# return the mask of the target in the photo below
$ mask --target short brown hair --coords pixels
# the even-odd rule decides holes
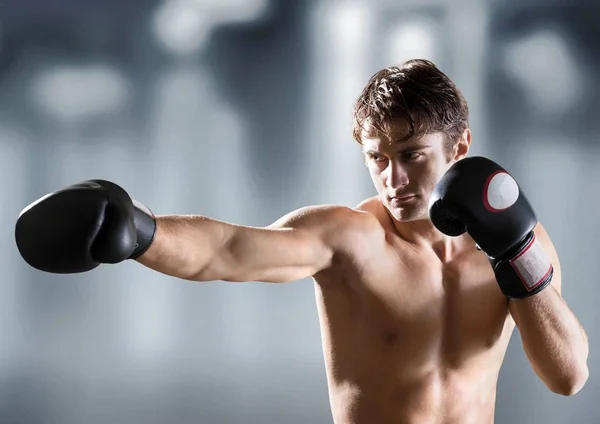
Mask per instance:
[[[408,125],[408,131],[402,140],[407,140],[413,137],[419,137],[432,132],[440,132],[444,134],[446,147],[451,148],[468,126],[468,105],[463,95],[451,80],[430,61],[421,59],[412,59],[399,66],[389,67],[381,70],[372,76],[355,103],[353,125],[353,138],[362,145],[362,132],[366,131],[368,135],[378,131],[388,135],[389,123],[398,120],[404,120]]]

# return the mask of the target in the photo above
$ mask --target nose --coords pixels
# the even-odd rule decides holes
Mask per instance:
[[[400,164],[390,161],[387,171],[386,185],[394,190],[399,188],[408,185],[409,180],[408,175],[405,169]]]

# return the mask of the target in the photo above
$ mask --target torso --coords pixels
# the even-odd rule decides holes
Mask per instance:
[[[374,204],[364,207],[381,223],[381,230],[355,236],[346,253],[332,268],[314,277],[333,417],[336,424],[434,423],[439,424],[492,424],[498,374],[514,325],[508,311],[508,302],[500,291],[486,257],[467,236],[461,236],[460,247],[450,259],[442,260],[432,248],[419,247],[400,238]]]

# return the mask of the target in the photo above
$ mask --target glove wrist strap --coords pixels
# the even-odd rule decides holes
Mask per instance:
[[[532,232],[523,242],[513,255],[502,260],[492,262],[497,280],[504,294],[510,298],[523,298],[528,297],[541,291],[551,282],[553,274],[553,267],[548,256],[539,242],[536,238],[534,233]]]
[[[136,200],[132,199],[134,207],[134,223],[137,230],[137,243],[134,250],[128,259],[135,259],[142,255],[150,246],[153,242],[156,230],[156,222],[154,214],[144,205]]]

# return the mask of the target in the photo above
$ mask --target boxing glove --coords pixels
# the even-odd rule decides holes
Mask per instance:
[[[15,231],[16,245],[23,259],[34,268],[51,273],[75,273],[89,271],[104,263],[114,264],[129,259],[133,259],[143,254],[153,241],[156,225],[155,219],[150,210],[143,205],[131,199],[125,190],[112,182],[101,180],[88,180],[65,188],[42,197],[21,211],[16,222]]]
[[[487,256],[495,274],[496,279],[503,293],[509,298],[518,299],[528,297],[541,291],[550,284],[553,274],[553,267],[544,249],[536,239],[533,231],[538,221],[535,213],[529,201],[517,183],[507,171],[493,161],[483,157],[471,157],[460,160],[451,166],[434,188],[429,203],[429,216],[436,229],[449,236],[457,236],[467,232]]]

